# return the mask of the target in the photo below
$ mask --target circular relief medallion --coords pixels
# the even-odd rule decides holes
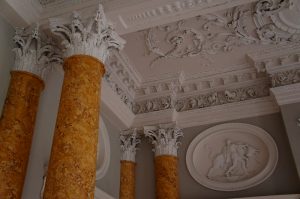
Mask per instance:
[[[191,143],[187,151],[186,159],[187,167],[192,177],[200,184],[208,188],[221,191],[234,191],[246,189],[258,185],[268,178],[273,172],[276,166],[278,159],[278,152],[277,147],[272,137],[267,132],[260,128],[252,125],[239,123],[227,123],[212,127],[199,134]]]

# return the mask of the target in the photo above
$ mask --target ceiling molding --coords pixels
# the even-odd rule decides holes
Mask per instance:
[[[101,100],[102,104],[101,105],[101,110],[103,113],[110,121],[121,129],[125,129],[130,127],[133,122],[135,116],[129,108],[121,101],[119,97],[110,87],[106,81],[102,81],[101,93]]]
[[[181,128],[186,128],[190,127],[203,125],[229,121],[239,119],[254,117],[276,113],[280,111],[279,107],[276,103],[272,97],[264,97],[262,98],[255,99],[232,103],[215,106],[204,108],[181,112],[177,112],[173,109],[163,110],[165,111],[159,111],[136,115],[136,116],[132,125],[134,127],[141,127],[147,125],[154,125],[160,123],[170,123],[175,122]]]
[[[250,100],[227,104],[205,108],[182,112],[175,114],[174,118],[176,118],[176,122],[179,127],[184,128],[209,124],[247,118],[260,116],[279,112],[279,108],[278,106],[271,97],[264,97],[266,98],[261,98]]]
[[[298,103],[300,102],[300,83],[295,83],[297,84],[292,84],[278,87],[272,88],[270,89],[273,97],[276,99],[278,105],[280,106],[289,104]]]
[[[115,24],[116,29],[119,34],[124,34],[137,31],[151,27],[168,23],[212,12],[255,1],[256,0],[206,0],[202,1],[196,0],[185,0],[181,1],[175,0],[154,0],[152,1],[141,1],[138,3],[133,3],[130,5],[124,5],[124,7],[115,7],[115,9],[110,9],[112,6],[109,4],[117,4],[118,1],[103,1],[104,8],[108,8],[106,14],[111,21]],[[76,2],[68,0],[66,1],[59,1],[44,5],[38,4],[36,0],[33,1],[27,0],[20,1],[16,0],[3,0],[14,12],[11,13],[5,12],[4,15],[13,26],[20,25],[19,20],[24,21],[23,26],[27,26],[38,21],[42,25],[48,24],[48,18],[56,17],[68,18],[73,10],[78,10],[86,18],[90,17],[95,10],[95,6],[100,2],[97,0],[87,0]],[[123,5],[122,1],[120,4]]]

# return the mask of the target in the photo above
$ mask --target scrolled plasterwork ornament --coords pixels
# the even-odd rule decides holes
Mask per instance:
[[[51,42],[49,41],[46,42],[41,40],[39,29],[39,25],[35,25],[37,26],[32,30],[32,33],[28,34],[26,30],[17,28],[13,40],[16,46],[13,50],[15,53],[15,61],[14,65],[13,70],[20,71],[25,71],[34,74],[38,76],[42,79],[45,79],[47,72],[54,66],[53,64],[62,62],[62,60],[57,49],[49,43]]]
[[[221,91],[212,92],[210,93],[187,98],[179,99],[175,102],[175,108],[177,112],[181,112],[196,109],[214,106],[219,105],[236,102],[265,97],[269,95],[269,86],[267,85],[253,85],[255,86],[244,87],[246,88],[229,89]]]
[[[122,132],[120,136],[121,146],[121,160],[135,162],[135,159],[137,147],[141,142],[140,136],[138,135],[137,128],[135,128],[133,129],[127,130]]]
[[[133,102],[132,107],[132,112],[135,114],[141,114],[151,112],[164,110],[173,108],[172,107],[172,101],[171,96],[163,96],[165,97],[161,97],[147,100],[138,102]]]
[[[213,61],[210,56],[219,53],[232,51],[234,48],[251,44],[261,44],[265,45],[274,44],[283,44],[300,42],[300,32],[297,28],[299,24],[293,22],[293,27],[289,26],[289,22],[285,23],[284,21],[288,21],[288,17],[284,20],[279,17],[283,13],[300,6],[295,6],[295,0],[261,0],[254,3],[235,7],[226,11],[216,13],[208,14],[166,25],[152,28],[145,31],[145,44],[149,55],[156,55],[150,64],[151,67],[160,60],[170,58],[183,58],[197,56],[201,56],[208,66]],[[298,16],[296,10],[293,15]]]
[[[112,72],[110,71],[106,71],[106,73],[104,75],[104,80],[106,80],[109,85],[112,89],[120,98],[123,103],[128,106],[129,109],[132,110],[133,103],[131,99],[127,93],[113,80],[112,76]]]
[[[64,57],[68,57],[76,54],[80,54],[89,55],[97,58],[104,63],[108,57],[110,49],[115,49],[119,50],[124,47],[125,41],[117,34],[113,28],[112,24],[109,23],[104,13],[103,6],[99,3],[99,7],[94,17],[90,19],[86,25],[83,23],[81,18],[78,12],[73,12],[72,20],[71,24],[67,25],[62,24],[59,20],[54,18],[50,19],[50,28],[53,33],[61,37],[63,40],[61,43],[64,49]]]
[[[276,87],[283,86],[291,84],[298,83],[300,82],[300,69],[291,69],[293,70],[289,70],[276,73],[271,75],[272,87]]]
[[[177,156],[177,152],[180,144],[179,140],[182,136],[183,138],[183,133],[181,129],[177,127],[167,126],[159,125],[161,126],[145,126],[144,128],[144,132],[145,136],[149,138],[154,147],[153,151],[155,152],[155,156],[167,155],[176,156]]]

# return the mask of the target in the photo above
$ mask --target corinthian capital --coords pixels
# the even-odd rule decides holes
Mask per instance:
[[[26,33],[25,29],[16,29],[16,33],[13,40],[16,46],[13,50],[15,53],[15,62],[13,70],[20,71],[25,71],[36,75],[43,79],[45,78],[46,72],[51,68],[51,63],[55,62],[59,62],[62,60],[55,51],[56,51],[55,47],[46,42],[41,40],[39,30],[39,26],[37,25],[30,34]]]
[[[64,48],[64,57],[68,57],[76,54],[80,54],[89,55],[97,58],[104,63],[109,54],[109,50],[113,48],[119,50],[124,47],[125,42],[114,30],[111,24],[107,20],[105,15],[101,4],[99,4],[99,7],[94,17],[88,20],[87,24],[84,24],[78,12],[73,12],[72,20],[70,24],[66,25],[62,23],[59,19],[54,18],[50,19],[50,27],[52,32],[57,35],[62,39],[62,43],[61,43]]]
[[[137,145],[141,143],[141,141],[137,133],[137,129],[135,128],[123,132],[120,136],[121,146],[121,160],[123,160],[135,162],[135,158],[137,147]]]
[[[179,143],[179,138],[184,136],[182,130],[177,127],[175,127],[168,125],[160,125],[158,126],[145,126],[144,128],[144,132],[145,136],[149,138],[154,147],[155,156],[166,155],[178,156],[177,155],[177,151],[179,147],[180,141]]]

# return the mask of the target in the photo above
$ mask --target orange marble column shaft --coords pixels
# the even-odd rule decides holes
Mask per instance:
[[[136,163],[131,161],[122,160],[121,163],[121,170],[120,189],[120,199],[135,199],[135,171]]]
[[[104,72],[104,65],[97,59],[87,55],[75,55],[68,58],[64,61],[64,69],[65,73],[55,131],[53,140],[50,160],[48,168],[47,177],[44,195],[44,199],[90,199],[94,198],[97,147],[99,124],[100,92],[101,79]]]
[[[156,189],[156,198],[159,199],[179,199],[179,187],[178,172],[177,157],[168,155],[161,155],[155,157],[155,167]]]
[[[23,186],[25,178],[28,160],[31,146],[34,127],[39,100],[40,95],[44,87],[43,81],[37,76],[30,73],[18,71],[13,71],[11,74],[10,86],[9,87],[0,122],[0,199],[17,199],[21,198]]]

